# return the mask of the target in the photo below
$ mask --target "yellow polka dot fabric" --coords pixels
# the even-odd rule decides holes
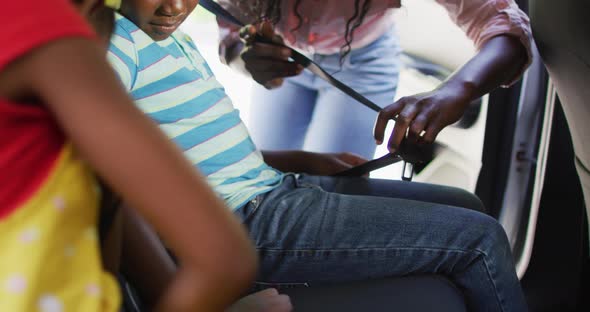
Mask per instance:
[[[98,200],[99,196],[95,181],[90,171],[73,153],[71,146],[67,145],[59,156],[58,162],[44,183],[30,199],[10,215],[0,221],[0,311],[39,311],[44,312],[87,311],[118,311],[120,303],[120,294],[115,280],[103,270],[97,236]]]

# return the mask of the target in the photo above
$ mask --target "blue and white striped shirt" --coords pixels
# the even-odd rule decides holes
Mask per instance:
[[[188,36],[178,31],[164,41],[155,41],[125,17],[117,15],[115,31],[108,54],[109,60],[140,109],[158,123],[163,131],[179,145],[188,159],[206,176],[209,183],[231,208],[236,209],[257,195],[269,191],[278,185],[282,179],[283,174],[264,163],[261,153],[256,148],[246,128],[220,83],[216,80],[206,62]]]

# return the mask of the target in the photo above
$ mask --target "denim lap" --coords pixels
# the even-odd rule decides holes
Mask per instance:
[[[491,217],[471,210],[438,204],[397,198],[351,195],[326,192],[316,184],[317,178],[288,175],[280,187],[264,195],[256,205],[249,205],[241,210],[249,216],[244,221],[259,251],[261,262],[261,268],[258,281],[269,284],[308,285],[354,281],[412,274],[435,273],[447,276],[465,293],[469,307],[481,311],[522,311],[526,306],[514,269],[508,242],[501,226]]]

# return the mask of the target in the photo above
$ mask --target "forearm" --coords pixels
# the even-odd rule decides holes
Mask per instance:
[[[207,294],[211,307],[199,306],[205,311],[215,311],[216,307],[226,305],[227,301],[235,298],[226,298],[225,294],[215,285],[229,280],[227,276],[215,276],[203,271],[191,273],[194,277],[186,276],[187,270],[179,269],[166,249],[163,243],[151,226],[132,210],[126,207],[122,207],[124,218],[124,239],[122,261],[122,272],[130,283],[134,285],[140,297],[144,299],[143,304],[148,310],[165,311],[182,311],[196,294]],[[182,286],[185,282],[189,286]]]
[[[188,287],[191,294],[181,298],[166,295],[165,298],[185,299],[176,303],[188,307],[200,306],[205,310],[220,310],[247,286],[254,274],[256,257],[244,230],[229,210],[169,139],[145,116],[137,110],[117,81],[104,58],[104,53],[85,40],[64,40],[47,46],[38,56],[32,58],[33,85],[69,138],[88,162],[112,188],[118,191],[130,206],[137,210],[158,232],[170,245],[182,262],[182,271],[192,273],[182,277],[176,276],[170,288]]]
[[[311,157],[313,153],[302,151],[297,150],[293,151],[261,151],[265,162],[274,168],[284,172],[308,172],[308,161]]]
[[[451,87],[456,88],[460,88],[465,91],[466,102],[469,102],[488,93],[499,86],[507,83],[513,79],[523,67],[527,60],[527,55],[525,47],[520,42],[517,38],[510,36],[498,36],[491,39],[483,45],[480,51],[469,61],[447,79],[439,88]]]
[[[153,309],[165,293],[168,286],[172,282],[177,271],[177,267],[156,233],[143,219],[132,210],[124,206],[120,208],[124,217],[123,226],[123,236],[122,261],[121,271],[138,292],[141,298],[144,298],[144,304],[149,310]]]

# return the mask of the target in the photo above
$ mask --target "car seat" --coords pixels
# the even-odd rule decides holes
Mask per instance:
[[[576,166],[583,190],[587,212],[587,216],[590,216],[590,146],[587,142],[590,138],[590,77],[590,20],[587,15],[590,10],[590,1],[584,0],[529,0],[529,6],[533,33],[539,50],[562,104],[569,126],[573,142]]]

